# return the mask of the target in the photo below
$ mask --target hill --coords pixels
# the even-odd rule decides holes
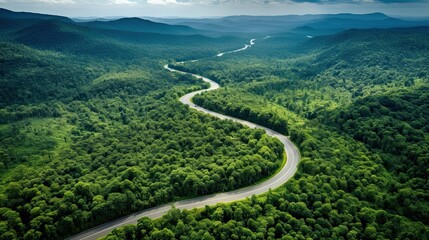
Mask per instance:
[[[19,19],[7,19],[13,29],[3,29],[0,35],[0,43],[2,50],[2,63],[0,95],[2,97],[1,106],[7,106],[11,104],[25,104],[72,97],[80,91],[89,83],[88,78],[95,76],[78,65],[96,62],[118,62],[120,66],[131,64],[141,61],[146,62],[147,66],[159,67],[157,61],[164,59],[191,59],[214,55],[219,51],[241,46],[245,39],[228,37],[212,38],[200,35],[177,35],[110,30],[93,28],[79,25],[73,22],[66,22],[53,19],[49,20]],[[96,72],[105,72],[97,63]],[[58,71],[43,71],[44,68],[53,70],[58,68]],[[74,75],[69,71],[75,71],[81,73]],[[28,69],[27,73],[21,74],[23,69]],[[54,81],[55,85],[51,85],[49,81]]]
[[[266,16],[234,16],[212,19],[153,19],[165,23],[187,25],[197,29],[227,32],[256,33],[265,34],[277,34],[291,31],[297,28],[307,26],[316,29],[324,34],[338,32],[352,28],[382,28],[405,27],[429,25],[429,21],[407,21],[393,18],[381,13],[373,13],[369,14],[327,14],[305,15]]]
[[[427,59],[422,57],[428,57],[429,47],[427,43],[429,40],[429,27],[414,27],[411,28],[375,29],[352,29],[337,34],[325,36],[317,36],[296,46],[294,52],[301,53],[317,52],[321,53],[317,59],[320,64],[333,64],[340,59],[349,62],[351,67],[357,64],[376,64],[381,65],[384,63],[395,64],[395,68],[411,67],[401,65],[401,54],[408,58],[416,57],[418,59],[423,60]],[[364,63],[361,59],[365,59],[369,56],[375,56],[379,59],[373,59]],[[390,57],[386,55],[395,50],[395,54]],[[388,63],[382,60],[385,56],[384,60],[391,59]],[[422,67],[421,65],[415,68]]]
[[[108,21],[99,21],[83,22],[78,24],[83,26],[87,26],[95,28],[125,31],[138,32],[145,32],[166,34],[177,35],[189,35],[198,33],[198,31],[192,28],[187,26],[177,25],[171,25],[160,23],[154,22],[147,20],[139,18],[123,18],[118,20]]]
[[[7,9],[1,8],[0,9],[0,19],[32,19],[47,20],[52,19],[59,20],[67,22],[71,22],[73,21],[69,18],[61,16],[44,14],[28,12],[15,12]]]
[[[139,18],[124,18],[113,20],[104,19],[92,21],[76,21],[76,22],[69,18],[60,16],[35,13],[25,12],[16,12],[0,8],[0,28],[7,30],[15,30],[20,27],[27,26],[46,20],[51,20],[69,23],[74,23],[77,25],[106,30],[114,30],[126,32],[152,33],[156,33],[174,35],[194,35],[202,32],[187,26],[179,25],[170,25],[151,21]]]
[[[138,32],[119,30],[100,29],[82,25],[72,22],[66,22],[55,20],[47,20],[35,21],[32,19],[21,20],[7,19],[10,24],[4,25],[4,40],[12,41],[45,50],[53,50],[81,55],[88,55],[111,58],[135,58],[139,56],[152,56],[151,49],[146,46],[151,45],[164,46],[154,48],[169,54],[167,50],[179,46],[183,46],[183,55],[192,54],[194,49],[200,49],[201,46],[206,46],[207,54],[212,55],[216,53],[212,50],[226,43],[225,48],[230,50],[229,43],[239,46],[246,40],[233,37],[209,37],[201,35],[173,35],[178,32],[173,30],[168,34],[164,34],[148,32]],[[168,29],[162,30],[167,33]]]
[[[26,12],[16,12],[1,8],[0,9],[0,30],[3,35],[9,34],[14,32],[31,26],[38,23],[49,20],[54,21],[69,23],[74,23],[70,18],[60,16],[43,14]]]

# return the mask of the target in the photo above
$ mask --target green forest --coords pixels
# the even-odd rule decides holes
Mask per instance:
[[[233,122],[221,122],[211,117],[191,111],[176,99],[184,93],[205,87],[201,82],[190,76],[172,75],[164,71],[161,65],[171,57],[178,56],[184,59],[213,54],[219,51],[237,46],[238,39],[231,40],[223,49],[218,46],[223,39],[208,39],[204,42],[187,48],[168,49],[167,43],[162,43],[163,38],[173,41],[173,36],[162,36],[157,44],[130,44],[113,38],[94,36],[86,29],[62,22],[48,21],[18,31],[16,40],[11,41],[15,36],[7,35],[0,44],[0,61],[2,65],[0,83],[1,108],[0,113],[0,182],[0,239],[59,239],[133,212],[179,199],[231,190],[254,183],[274,173],[283,162],[283,149],[281,143],[265,135],[263,131],[247,129]],[[45,32],[51,32],[51,42],[37,41],[37,37],[45,39]],[[73,33],[81,42],[63,42]],[[31,32],[33,36],[20,43],[23,32]],[[198,41],[202,36],[182,37],[187,41]],[[84,41],[87,49],[80,48]]]
[[[282,187],[242,201],[191,210],[172,209],[160,219],[141,218],[137,224],[114,229],[105,239],[425,239],[429,238],[429,78],[429,27],[386,29],[350,30],[310,39],[301,39],[295,35],[282,34],[269,38],[258,38],[255,45],[244,51],[217,57],[217,53],[240,48],[250,39],[248,35],[205,36],[184,28],[165,28],[173,33],[122,31],[115,25],[100,28],[75,23],[66,19],[43,19],[41,15],[33,18],[0,18],[0,239],[62,239],[123,216],[177,200],[233,190],[257,183],[273,175],[284,163],[284,148],[280,141],[266,135],[263,130],[251,129],[229,120],[221,120],[191,109],[177,100],[185,94],[209,86],[190,74],[173,74],[162,68],[165,64],[210,78],[222,85],[221,89],[197,95],[192,101],[204,108],[253,122],[287,135],[298,146],[302,158],[296,175]],[[178,63],[190,59],[203,59],[203,61]]]
[[[268,42],[260,42],[258,46],[242,53],[176,67],[207,76],[225,85],[223,89],[197,95],[194,102],[208,109],[256,122],[261,122],[270,127],[286,126],[291,138],[300,147],[302,158],[298,172],[292,180],[282,187],[266,194],[237,203],[208,206],[204,209],[191,211],[171,210],[168,215],[156,220],[142,218],[136,226],[129,226],[113,231],[106,239],[347,239],[429,239],[429,187],[428,183],[429,145],[428,136],[429,96],[428,73],[429,57],[429,28],[374,30],[355,30],[317,39],[301,44],[302,51]],[[271,52],[278,52],[273,58]]]

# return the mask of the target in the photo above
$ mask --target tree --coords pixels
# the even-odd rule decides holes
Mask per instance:
[[[174,234],[170,229],[165,228],[161,230],[155,229],[151,232],[150,237],[149,239],[154,240],[166,240],[171,239],[171,240],[175,239],[175,235]]]

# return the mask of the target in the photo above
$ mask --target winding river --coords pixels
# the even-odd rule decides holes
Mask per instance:
[[[174,202],[147,209],[109,222],[68,238],[70,240],[93,240],[105,236],[115,228],[130,224],[136,224],[138,220],[143,217],[148,217],[153,219],[161,217],[171,209],[173,205],[178,209],[189,209],[200,208],[209,205],[214,205],[218,203],[224,203],[242,200],[253,195],[257,195],[265,193],[272,189],[278,188],[291,179],[297,170],[298,164],[300,159],[300,155],[296,146],[285,136],[273,130],[256,124],[251,122],[232,117],[211,111],[198,106],[191,101],[194,96],[203,92],[211,91],[220,88],[219,84],[205,77],[195,74],[191,74],[195,77],[210,84],[210,88],[192,92],[185,95],[180,98],[180,102],[198,111],[214,116],[223,120],[231,120],[242,124],[248,127],[263,129],[270,136],[277,138],[283,143],[287,158],[286,163],[279,172],[272,177],[261,183],[229,192],[213,194]],[[226,54],[243,51],[255,44],[256,39],[251,39],[250,44],[246,44],[244,48],[218,54],[217,57],[221,57]],[[178,74],[189,74],[191,73],[180,71],[165,64],[164,68],[169,71]]]

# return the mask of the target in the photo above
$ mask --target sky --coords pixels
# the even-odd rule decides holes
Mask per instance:
[[[363,13],[382,12],[391,16],[407,16],[416,17],[429,16],[429,0],[311,0],[0,0],[0,7],[9,9],[15,11],[24,11],[35,12],[59,15],[71,17],[145,17],[188,17],[192,18],[207,17],[215,17],[235,15],[275,15],[337,13],[343,12],[352,13]]]

